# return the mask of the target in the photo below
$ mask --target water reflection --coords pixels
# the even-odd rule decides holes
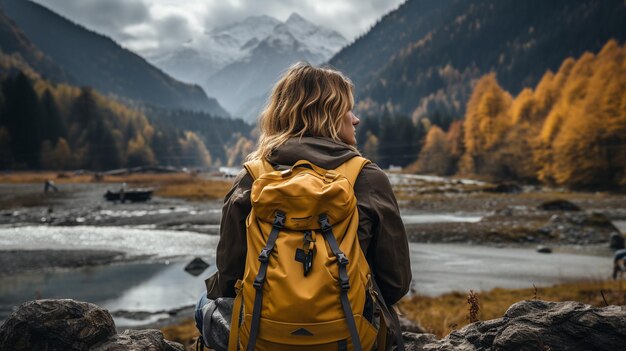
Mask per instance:
[[[480,221],[484,217],[480,215],[460,214],[432,214],[402,214],[402,219],[404,224],[415,224],[438,223],[458,222],[465,223],[475,223]]]
[[[200,293],[204,288],[203,279],[215,271],[213,266],[198,277],[193,277],[182,270],[189,260],[172,262],[132,263],[104,266],[57,270],[45,272],[29,272],[11,276],[0,276],[0,320],[4,320],[21,303],[37,298],[68,298],[95,303],[113,312],[117,310],[154,312],[173,309],[194,304]],[[132,320],[114,318],[119,326],[134,324]],[[148,322],[144,319],[141,323]]]

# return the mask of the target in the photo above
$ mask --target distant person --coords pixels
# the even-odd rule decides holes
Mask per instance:
[[[58,192],[58,189],[53,180],[46,180],[44,183],[44,193],[46,193],[51,190],[55,191],[53,192]]]
[[[396,314],[390,307],[408,292],[412,280],[407,237],[394,194],[386,174],[376,165],[362,158],[356,148],[355,130],[360,121],[353,113],[352,83],[338,71],[299,63],[286,71],[275,86],[259,122],[260,134],[258,145],[226,196],[222,212],[219,241],[216,254],[217,272],[206,281],[207,293],[202,296],[196,308],[196,323],[206,343],[215,350],[226,350],[230,334],[230,349],[292,350],[305,343],[312,349],[358,350],[371,348],[382,320],[387,328],[398,327]],[[394,342],[401,344],[401,335],[393,341],[381,332],[377,350],[384,350]],[[232,302],[240,300],[243,294],[243,321],[238,323],[241,304]],[[226,328],[233,307],[233,332]],[[381,319],[376,319],[375,306],[380,309]],[[333,306],[314,313],[325,305]]]
[[[623,275],[626,270],[626,249],[620,249],[622,250],[617,250],[614,255],[614,261],[613,259],[614,264],[613,271],[613,279],[617,279],[618,275],[620,279],[623,278]]]

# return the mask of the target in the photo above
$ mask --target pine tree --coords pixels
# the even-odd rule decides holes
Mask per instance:
[[[3,90],[4,102],[1,113],[3,123],[10,136],[13,159],[18,166],[24,166],[30,168],[39,168],[41,146],[43,133],[43,114],[39,99],[33,88],[31,81],[26,75],[20,72],[14,78],[10,78],[5,81],[3,85]]]

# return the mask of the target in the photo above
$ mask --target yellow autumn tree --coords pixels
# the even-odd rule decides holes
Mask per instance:
[[[446,133],[437,126],[432,126],[428,131],[421,151],[417,163],[417,172],[427,174],[432,174],[443,175],[448,174],[451,166],[450,147],[447,142],[446,137]]]
[[[492,153],[496,152],[503,139],[504,133],[510,124],[510,119],[508,115],[512,99],[511,95],[503,90],[497,82],[495,74],[492,73],[481,78],[476,85],[468,103],[464,125],[464,133],[465,153],[461,161],[460,170],[462,174],[486,175],[493,176],[499,174],[498,164],[494,160]]]
[[[205,168],[211,166],[211,156],[202,140],[194,132],[187,131],[184,135],[184,139],[180,139],[179,142],[182,150],[181,157],[181,164],[193,167],[200,167]]]
[[[525,181],[536,181],[575,188],[614,188],[626,186],[626,46],[622,47],[611,39],[597,55],[586,53],[577,59],[567,58],[556,73],[546,72],[535,89],[526,88],[512,101],[508,99],[508,94],[501,90],[492,74],[484,77],[477,84],[468,105],[464,124],[465,152],[462,158],[461,169],[463,173],[489,176],[498,179],[515,179]]]
[[[142,134],[137,134],[135,137],[128,141],[127,145],[126,154],[126,163],[127,167],[146,166],[152,166],[157,164],[156,158],[152,150],[146,142]]]
[[[228,157],[227,164],[230,167],[238,166],[242,166],[245,159],[247,155],[254,151],[255,146],[253,141],[239,134],[234,137],[237,137],[237,141],[234,146],[226,151],[227,157]]]
[[[568,108],[567,113],[552,144],[553,161],[546,173],[557,184],[573,187],[614,188],[621,185],[626,165],[626,105],[624,96],[626,91],[626,68],[624,64],[626,56],[626,48],[620,48],[615,41],[610,41],[595,58],[592,54],[586,54],[577,62],[572,71],[572,78],[565,87],[563,97]]]

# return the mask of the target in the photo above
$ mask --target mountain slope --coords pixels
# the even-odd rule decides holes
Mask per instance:
[[[55,63],[35,46],[12,20],[5,15],[3,11],[0,11],[0,49],[6,54],[19,54],[29,67],[42,74],[54,81],[67,81],[69,79],[65,72]]]
[[[357,83],[356,90],[361,103],[359,109],[363,112],[380,113],[383,108],[397,114],[408,114],[417,117],[438,112],[454,117],[462,115],[473,84],[482,75],[493,71],[504,88],[516,94],[525,86],[534,86],[546,70],[556,70],[566,57],[578,57],[585,51],[598,51],[611,37],[623,42],[626,38],[626,3],[622,0],[595,1],[591,0],[572,1],[564,0],[543,1],[537,0],[518,1],[512,0],[442,1],[410,0],[395,11],[384,17],[371,31],[337,54],[329,63],[348,74]],[[389,37],[389,33],[406,37],[409,43],[398,50],[402,40],[398,39],[388,45],[380,38]],[[383,56],[370,54],[378,44]]]
[[[349,74],[351,79],[358,88],[370,79],[395,55],[410,44],[417,42],[425,36],[440,23],[449,21],[452,14],[447,9],[455,0],[415,0],[405,2],[396,9],[383,17],[366,33],[361,36],[333,56],[329,63],[333,66]]]
[[[6,14],[13,19],[36,46],[59,65],[73,78],[76,84],[92,86],[105,93],[124,99],[128,99],[167,107],[206,111],[215,115],[228,115],[214,99],[209,99],[200,87],[179,82],[148,63],[141,57],[121,47],[109,38],[90,31],[65,19],[40,5],[24,0],[2,0],[2,6]]]

